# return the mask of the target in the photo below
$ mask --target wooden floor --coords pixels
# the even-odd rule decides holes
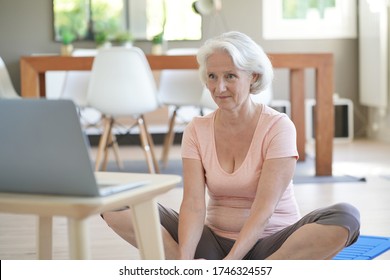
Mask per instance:
[[[315,184],[301,184],[294,187],[302,215],[316,208],[341,201],[350,202],[360,209],[362,226],[361,233],[367,235],[390,236],[390,144],[363,140],[356,140],[351,143],[335,143],[333,174],[365,176],[368,181],[356,183]],[[21,260],[36,259],[35,238],[35,224],[36,220],[35,216],[22,215],[0,214],[0,259],[14,259]],[[139,259],[137,250],[116,236],[105,224],[99,216],[90,217],[90,242],[92,259]],[[67,223],[65,218],[59,217],[54,220],[54,259],[68,259],[67,240]],[[182,193],[181,188],[177,188],[160,197],[159,202],[178,210]],[[122,159],[141,159],[143,155],[139,147],[121,147]],[[180,147],[175,146],[171,154],[171,158],[179,158]],[[376,259],[390,260],[390,250]],[[308,155],[312,154],[313,149],[312,145],[308,145]],[[157,155],[161,154],[161,146],[156,146]],[[94,147],[91,152],[94,157],[95,151]]]

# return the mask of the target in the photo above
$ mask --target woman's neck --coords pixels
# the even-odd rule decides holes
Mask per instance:
[[[249,124],[253,123],[254,120],[257,121],[259,114],[262,109],[262,105],[254,103],[251,99],[246,104],[236,109],[232,110],[223,109],[219,108],[216,113],[216,122],[218,126],[225,127],[241,127],[245,128]]]

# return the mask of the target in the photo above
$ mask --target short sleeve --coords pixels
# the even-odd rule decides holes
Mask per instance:
[[[286,157],[294,157],[299,158],[296,141],[296,130],[295,126],[291,120],[286,115],[282,114],[280,118],[271,126],[267,134],[266,139],[266,146],[265,157],[266,159]]]
[[[182,158],[201,159],[199,144],[195,127],[194,123],[192,120],[186,127],[183,133],[183,135],[181,147],[181,154]]]

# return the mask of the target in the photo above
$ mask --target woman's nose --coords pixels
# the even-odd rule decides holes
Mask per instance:
[[[217,92],[222,92],[226,91],[226,85],[224,80],[223,79],[219,79],[217,82],[216,89],[219,91]]]

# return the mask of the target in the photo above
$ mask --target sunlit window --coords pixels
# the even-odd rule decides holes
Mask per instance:
[[[150,39],[159,33],[164,32],[164,40],[197,40],[201,39],[201,16],[193,11],[192,4],[195,0],[146,0],[146,15],[147,19],[146,32],[146,38]]]
[[[72,33],[75,40],[91,40],[103,36],[108,40],[114,40],[125,33],[130,33],[132,39],[145,40],[151,40],[157,35],[163,35],[164,40],[197,40],[201,39],[201,16],[193,11],[192,5],[195,0],[53,0],[53,11],[55,39],[60,40],[67,34]]]
[[[283,19],[305,19],[313,17],[324,19],[325,17],[325,13],[331,12],[336,6],[335,0],[283,0]]]
[[[266,39],[314,39],[337,38],[356,38],[357,32],[356,0],[263,0],[263,37]]]
[[[65,32],[74,34],[77,40],[88,39],[93,39],[95,34],[102,32],[107,33],[110,37],[115,37],[119,32],[123,32],[126,28],[123,11],[124,9],[123,0],[53,0],[54,22],[55,40],[60,40]]]

